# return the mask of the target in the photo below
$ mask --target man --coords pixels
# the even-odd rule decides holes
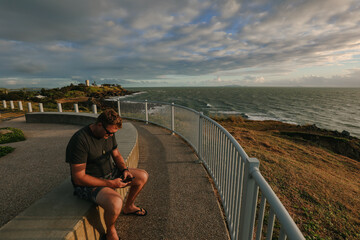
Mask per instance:
[[[119,239],[115,227],[115,222],[122,210],[124,214],[133,214],[139,216],[144,216],[148,213],[145,209],[135,206],[134,202],[137,196],[144,186],[148,178],[148,174],[145,170],[134,168],[127,168],[123,158],[118,149],[115,134],[122,126],[122,120],[118,114],[112,109],[107,109],[98,116],[96,122],[81,129],[73,135],[68,144],[66,151],[66,162],[70,163],[71,171],[71,177],[74,188],[74,193],[81,198],[91,201],[101,206],[104,210],[104,215],[105,223],[107,228],[106,239]],[[130,186],[126,204],[122,208],[123,200],[119,194],[114,189],[122,187]]]

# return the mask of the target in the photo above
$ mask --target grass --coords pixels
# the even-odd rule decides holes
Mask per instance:
[[[215,119],[234,136],[250,157],[257,157],[260,162],[260,170],[299,227],[306,239],[360,239],[360,162],[335,152],[324,144],[316,144],[316,140],[301,139],[297,136],[293,138],[288,134],[281,134],[281,132],[304,132],[321,135],[333,140],[332,132],[320,129],[315,129],[271,121],[251,121],[236,117],[224,119]],[[358,144],[359,139],[352,138],[348,140]]]
[[[14,148],[7,146],[0,146],[0,157],[2,157],[14,151]]]
[[[23,133],[20,129],[8,127],[4,128],[0,128],[0,130],[2,130],[4,129],[12,131],[12,132],[0,135],[0,144],[15,142],[21,141],[25,140],[25,137]],[[15,148],[7,146],[0,146],[0,157],[2,157],[14,151],[15,149]]]
[[[4,127],[6,128],[0,128],[0,130],[8,130],[12,131],[11,133],[1,134],[0,137],[0,144],[15,142],[22,141],[26,139],[23,133],[20,129],[8,127]]]

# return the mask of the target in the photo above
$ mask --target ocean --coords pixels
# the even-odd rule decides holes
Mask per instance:
[[[129,88],[129,90],[139,91],[139,93],[123,98],[122,100],[139,100],[158,101],[177,104],[191,108],[201,112],[208,116],[221,115],[241,115],[253,120],[276,120],[288,123],[298,124],[302,125],[307,124],[314,124],[318,127],[341,132],[344,130],[348,131],[351,135],[360,138],[360,88],[304,88],[296,87],[292,88],[278,87],[164,87],[162,88]]]

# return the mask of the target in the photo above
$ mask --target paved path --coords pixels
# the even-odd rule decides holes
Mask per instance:
[[[195,162],[197,158],[192,149],[176,136],[171,136],[168,131],[158,127],[141,123],[133,122],[139,132],[140,150],[140,162],[139,167],[147,170],[150,175],[149,181],[137,201],[139,205],[145,207],[149,213],[147,217],[120,216],[117,223],[120,239],[228,239],[226,227],[210,182],[202,165]],[[75,131],[81,127],[72,125],[26,123],[24,117],[8,121],[0,122],[0,127],[15,127],[23,130],[28,140],[24,142],[5,144],[16,148],[14,152],[0,159],[0,227],[62,182],[69,176],[69,168],[65,161],[65,149],[69,139]]]
[[[25,116],[8,121],[4,121],[0,122],[0,128],[5,127],[14,127],[23,130],[27,140],[13,143],[2,144],[0,145],[11,146],[15,148],[14,152],[0,158],[0,227],[6,223],[56,186],[63,182],[69,175],[69,167],[65,160],[65,149],[68,142],[73,133],[81,127],[73,125],[49,124],[25,123]]]
[[[117,222],[118,233],[121,239],[228,239],[226,227],[213,190],[208,178],[205,170],[201,164],[195,163],[197,159],[191,148],[182,141],[179,137],[170,135],[169,131],[163,129],[152,125],[146,125],[143,123],[134,123],[138,131],[140,143],[140,157],[139,167],[147,170],[150,175],[149,181],[137,199],[137,203],[148,210],[148,216],[144,217],[127,216],[121,215]]]

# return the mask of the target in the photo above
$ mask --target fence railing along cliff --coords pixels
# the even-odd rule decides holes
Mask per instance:
[[[282,240],[287,238],[296,240],[305,239],[301,232],[279,199],[259,171],[259,161],[255,158],[249,158],[240,145],[228,131],[212,119],[192,109],[178,105],[159,102],[137,101],[108,101],[106,105],[117,110],[123,118],[145,121],[166,128],[180,136],[191,145],[211,176],[220,196],[227,221],[231,239],[271,239],[275,237]],[[74,103],[74,109],[77,113],[79,108]],[[93,105],[93,112],[97,113],[96,105]],[[61,105],[58,104],[58,111],[62,111]]]

